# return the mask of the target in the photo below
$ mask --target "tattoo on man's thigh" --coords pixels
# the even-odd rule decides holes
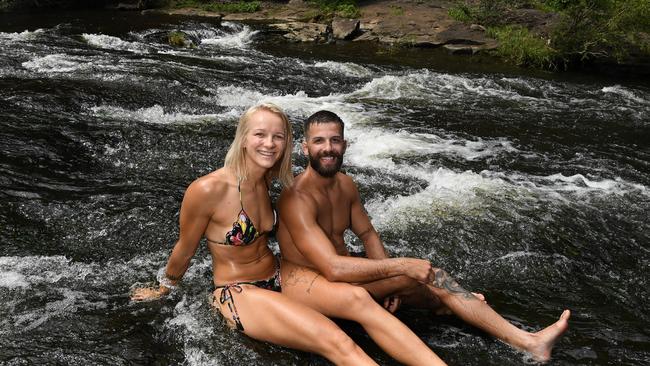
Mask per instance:
[[[304,285],[308,285],[308,287],[305,291],[309,293],[314,282],[319,275],[320,274],[315,274],[314,278],[310,280],[308,275],[313,273],[313,272],[296,269],[291,269],[286,276],[282,278],[283,285],[290,286]]]
[[[462,296],[467,299],[477,299],[472,293],[468,291],[463,288],[445,271],[441,269],[437,269],[435,274],[435,278],[431,285],[438,288],[443,289],[454,295],[458,295]]]
[[[316,280],[320,275],[321,274],[316,274],[310,283],[309,286],[306,291],[307,293],[311,293],[311,290],[313,285]]]

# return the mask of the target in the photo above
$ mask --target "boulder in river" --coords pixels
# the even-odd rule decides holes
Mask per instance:
[[[360,20],[356,19],[350,19],[338,17],[335,17],[332,21],[331,25],[333,38],[337,39],[346,40],[354,38],[360,31]]]
[[[271,27],[287,32],[283,36],[290,40],[298,42],[326,42],[329,38],[329,30],[327,25],[318,23],[294,22],[289,22],[285,23],[280,23],[272,24]]]

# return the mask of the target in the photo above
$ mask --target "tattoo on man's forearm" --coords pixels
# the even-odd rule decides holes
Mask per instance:
[[[460,295],[467,299],[477,299],[472,293],[468,291],[463,288],[445,271],[441,269],[437,269],[435,273],[435,278],[431,285],[438,288],[443,289],[454,295]]]

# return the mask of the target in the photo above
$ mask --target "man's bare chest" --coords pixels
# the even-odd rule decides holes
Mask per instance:
[[[343,234],[350,226],[350,217],[351,203],[343,197],[338,197],[332,193],[328,195],[320,195],[316,201],[317,203],[317,221],[322,230],[335,242],[338,242],[342,240]]]

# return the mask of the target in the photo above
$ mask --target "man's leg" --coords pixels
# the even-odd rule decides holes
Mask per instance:
[[[540,361],[549,360],[554,344],[568,328],[569,311],[565,310],[558,321],[538,333],[530,333],[516,327],[498,314],[481,299],[464,289],[442,269],[436,269],[436,277],[433,283],[425,285],[404,276],[396,277],[372,282],[361,285],[365,288],[376,298],[380,299],[386,296],[397,294],[404,295],[406,301],[409,305],[426,308],[434,308],[442,303],[456,315],[468,323],[481,329],[516,348],[531,353],[534,358]]]
[[[361,324],[375,342],[392,357],[401,363],[409,365],[445,365],[443,361],[407,327],[400,321],[374,301],[365,289],[342,282],[330,282],[322,276],[313,270],[283,261],[282,266],[282,293],[292,299],[310,307],[327,316],[355,321]]]

